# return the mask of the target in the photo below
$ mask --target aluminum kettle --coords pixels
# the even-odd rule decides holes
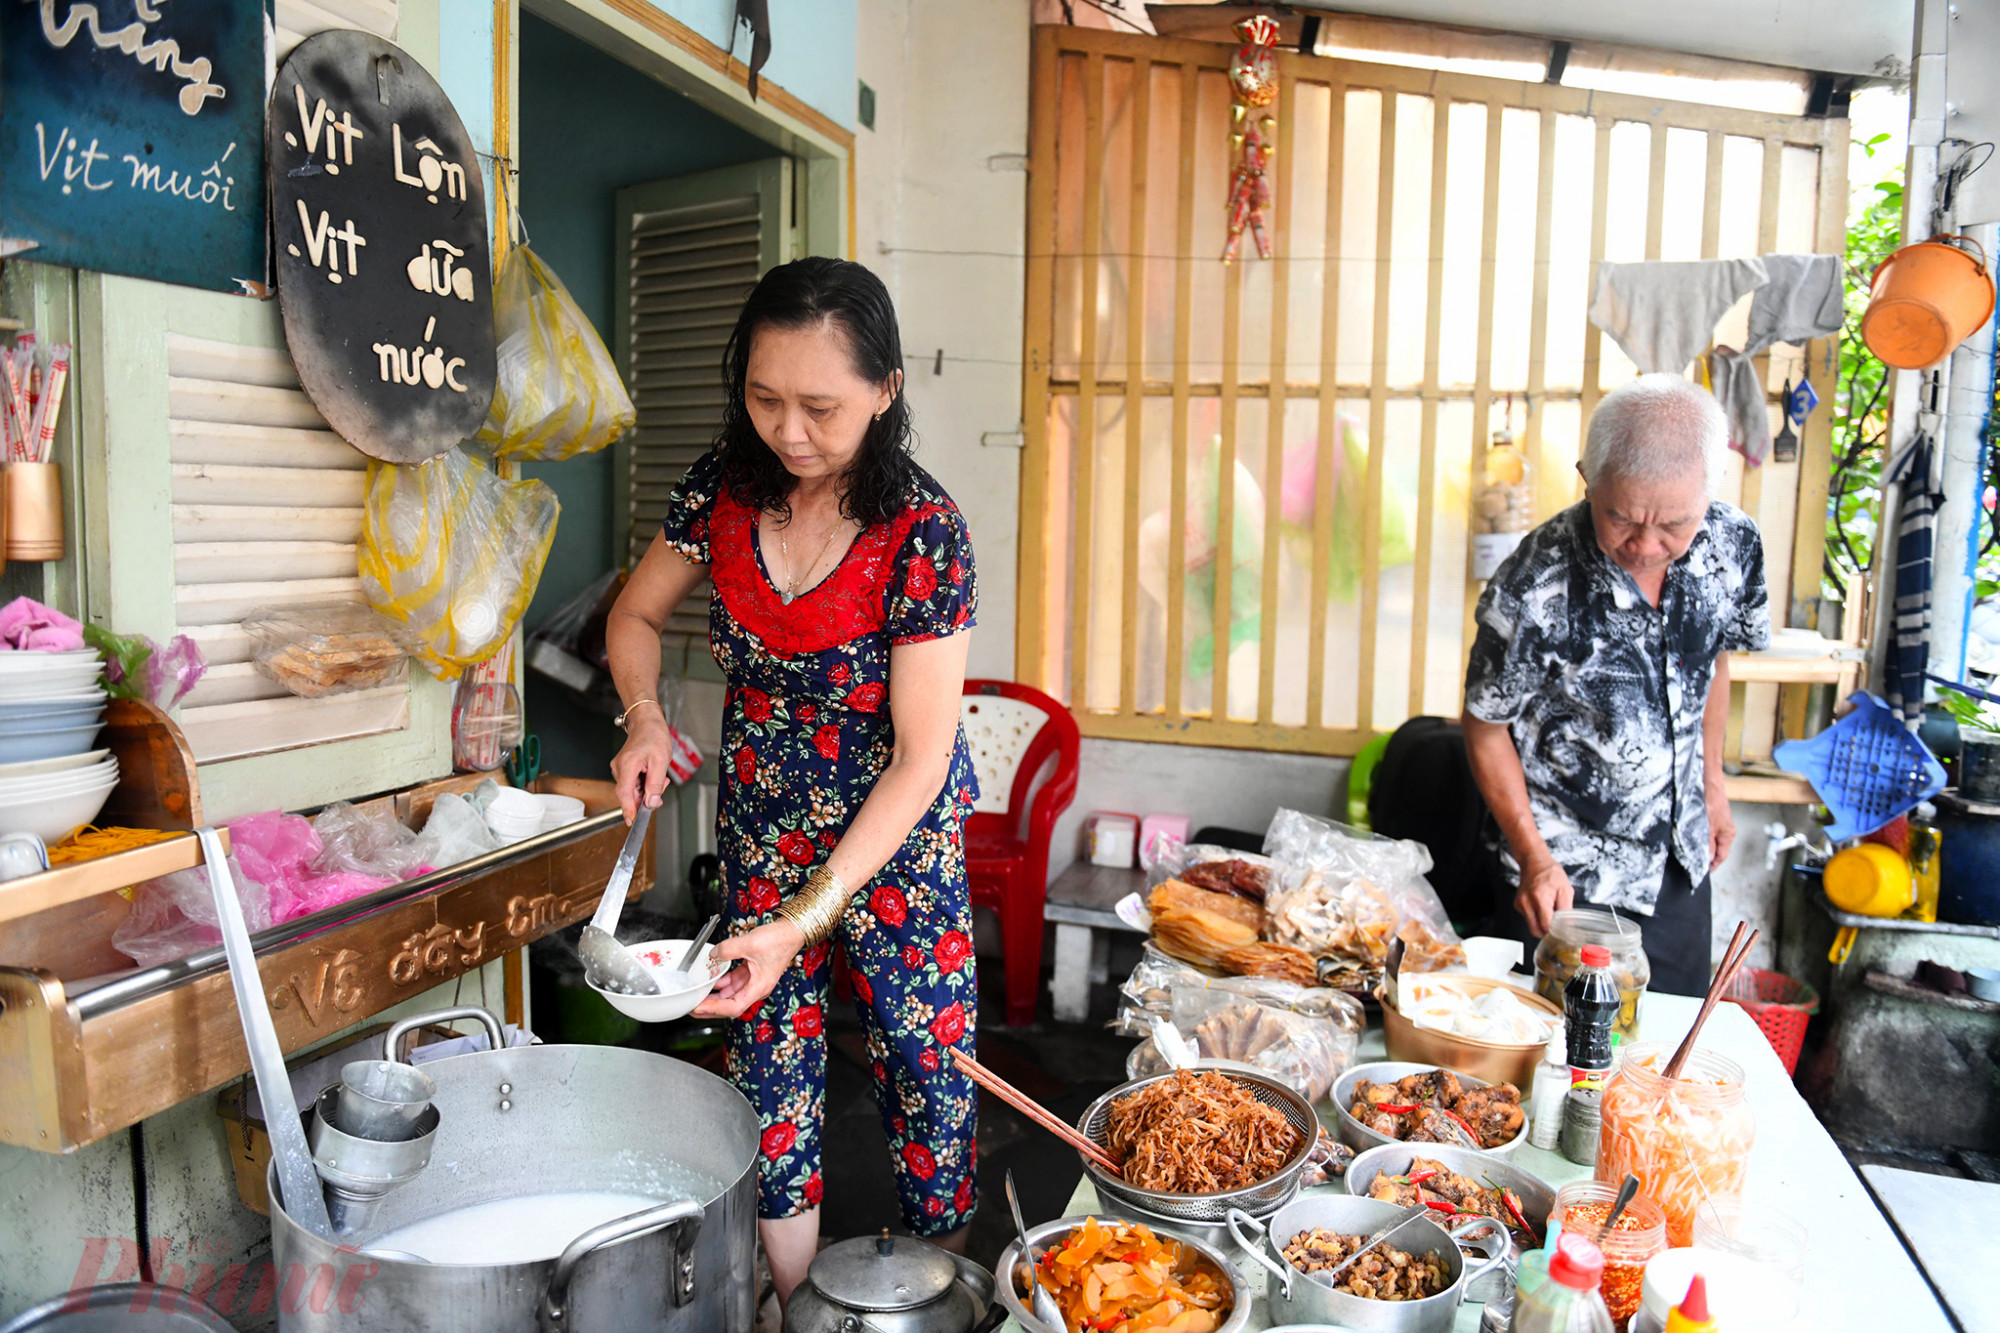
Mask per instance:
[[[980,1266],[915,1237],[891,1235],[885,1230],[879,1236],[857,1238],[830,1245],[816,1256],[803,1283],[794,1291],[786,1310],[783,1333],[986,1333],[1005,1319],[1005,1308],[995,1301],[993,1276]]]

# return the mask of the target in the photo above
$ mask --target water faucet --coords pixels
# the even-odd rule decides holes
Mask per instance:
[[[1785,853],[1795,847],[1816,856],[1822,853],[1814,844],[1813,834],[1809,832],[1791,832],[1783,822],[1771,821],[1766,824],[1763,831],[1768,839],[1765,862],[1767,871],[1775,871],[1780,867]]]

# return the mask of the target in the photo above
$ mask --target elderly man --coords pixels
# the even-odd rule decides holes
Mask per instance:
[[[1712,396],[1680,377],[1651,373],[1606,395],[1591,417],[1581,462],[1586,498],[1531,532],[1495,575],[1480,601],[1466,684],[1463,726],[1474,776],[1504,835],[1507,871],[1519,887],[1506,921],[1528,943],[1548,931],[1553,912],[1582,902],[1640,919],[1655,991],[1700,995],[1710,978],[1710,868],[1725,857],[1735,835],[1720,768],[1729,689],[1727,652],[1765,647],[1770,633],[1760,535],[1747,514],[1711,498],[1727,438],[1727,422]]]

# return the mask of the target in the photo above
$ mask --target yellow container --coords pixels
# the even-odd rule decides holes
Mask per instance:
[[[1829,900],[1842,911],[1877,917],[1897,917],[1915,902],[1914,877],[1909,863],[1898,852],[1882,844],[1865,842],[1841,850],[1829,861],[1824,872],[1824,888]]]

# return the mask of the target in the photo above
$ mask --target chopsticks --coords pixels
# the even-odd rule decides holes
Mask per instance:
[[[1739,921],[1729,946],[1712,980],[1693,1024],[1661,1075],[1670,1082],[1677,1079],[1683,1066],[1692,1053],[1698,1034],[1727,990],[1761,932],[1746,921]]]
[[[1002,1099],[1075,1149],[1093,1164],[1110,1174],[1122,1178],[1121,1166],[1103,1148],[1058,1118],[972,1057],[950,1047],[950,1056],[974,1082]]]
[[[48,462],[60,414],[63,392],[70,368],[71,349],[67,344],[44,348],[33,331],[21,332],[11,350],[0,351],[0,462]]]

